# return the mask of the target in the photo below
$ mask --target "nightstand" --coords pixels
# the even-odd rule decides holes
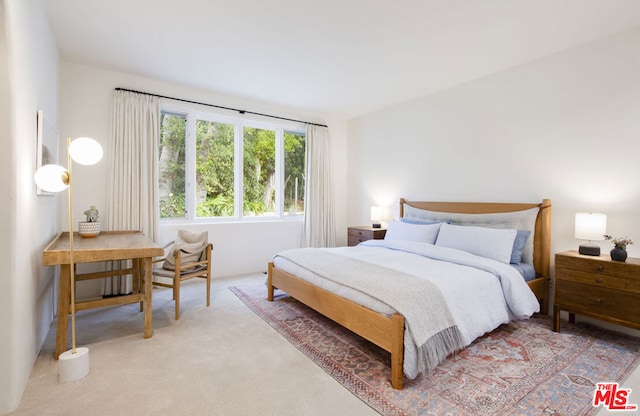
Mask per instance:
[[[384,239],[386,233],[386,229],[382,228],[374,228],[370,226],[355,226],[351,227],[348,227],[348,246],[355,246],[361,242],[373,239]]]
[[[570,312],[570,321],[573,313],[579,314],[640,330],[640,258],[628,258],[626,262],[611,261],[609,255],[593,256],[580,255],[576,250],[555,254],[555,273],[554,296],[553,331],[559,331],[561,310]]]

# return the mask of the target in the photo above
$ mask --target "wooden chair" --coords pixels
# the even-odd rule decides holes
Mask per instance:
[[[174,242],[170,241],[164,248],[166,255],[164,257],[152,260],[154,264],[159,264],[159,267],[154,267],[151,275],[161,278],[159,281],[154,281],[152,285],[171,288],[173,289],[173,298],[175,302],[175,320],[179,320],[180,316],[180,286],[182,282],[194,278],[202,278],[206,279],[206,307],[210,306],[211,267],[212,244],[208,243],[200,255],[198,261],[182,264],[182,252],[176,249],[173,254],[174,258],[175,270],[169,270],[162,268],[162,264],[165,260],[167,255],[172,255],[166,252],[168,248],[172,246]],[[168,279],[172,283],[165,283]]]

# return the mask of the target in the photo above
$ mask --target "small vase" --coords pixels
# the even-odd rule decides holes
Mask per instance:
[[[627,257],[627,253],[626,249],[622,247],[616,246],[610,252],[611,260],[623,262],[625,261]]]
[[[100,233],[100,222],[89,222],[83,221],[78,223],[78,233],[83,237],[88,238],[97,237]]]

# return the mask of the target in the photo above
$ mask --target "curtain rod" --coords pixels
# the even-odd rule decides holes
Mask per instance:
[[[116,91],[124,91],[147,95],[151,96],[179,101],[188,103],[201,105],[223,109],[228,110],[235,111],[241,114],[249,114],[261,116],[283,120],[297,122],[323,127],[328,127],[327,125],[293,119],[282,117],[261,113],[244,110],[200,102],[184,99],[161,95],[157,94],[134,90],[122,88],[115,88]]]

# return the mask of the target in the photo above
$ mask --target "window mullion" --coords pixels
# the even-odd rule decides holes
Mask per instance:
[[[275,181],[276,185],[275,200],[276,216],[281,218],[284,214],[284,130],[281,128],[277,128],[276,131],[275,156]]]
[[[189,112],[188,117],[185,151],[186,163],[186,199],[187,215],[188,221],[193,222],[196,218],[196,192],[195,188],[196,172],[196,118],[193,113]]]
[[[234,135],[234,140],[235,144],[234,149],[234,193],[235,217],[241,220],[243,216],[243,200],[244,196],[243,189],[243,142],[244,136],[243,132],[244,126],[242,121],[235,122]]]

